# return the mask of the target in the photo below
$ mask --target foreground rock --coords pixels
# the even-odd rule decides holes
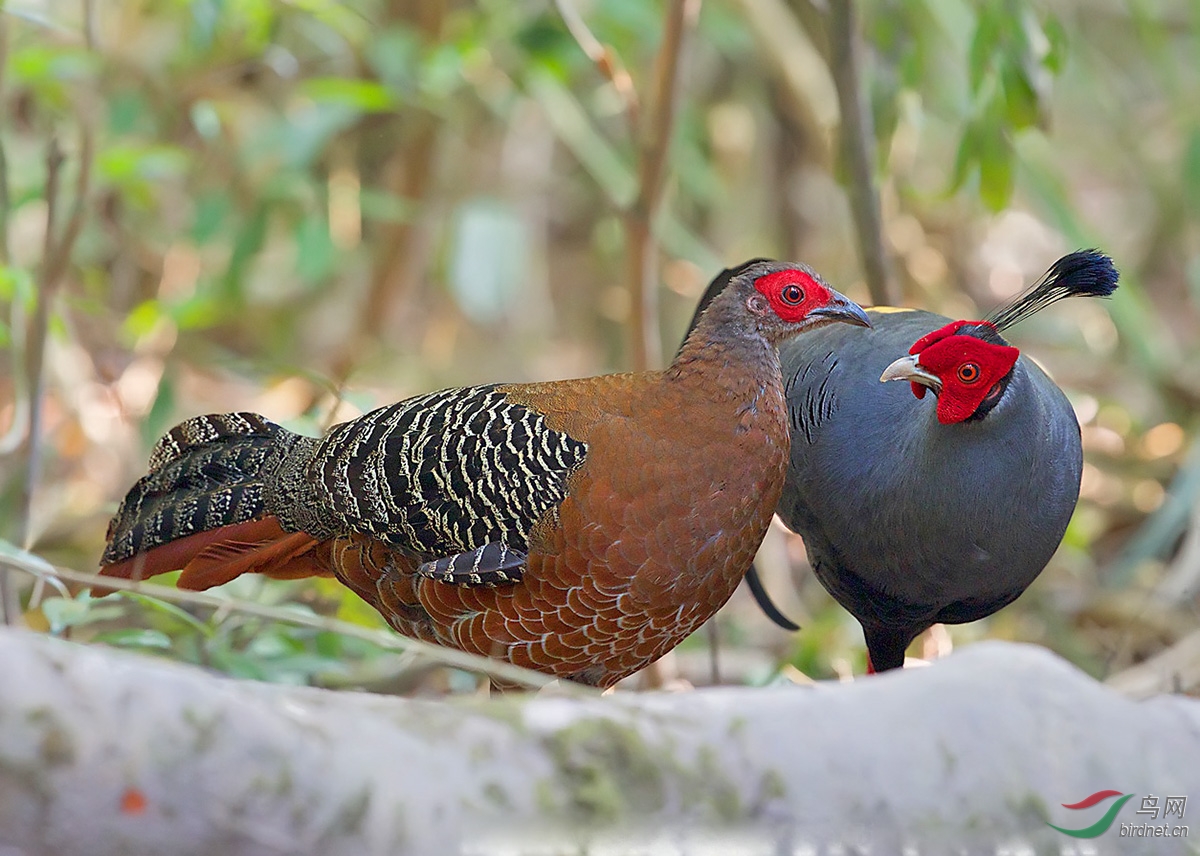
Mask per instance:
[[[926,669],[813,688],[732,689],[661,695],[425,702],[231,681],[175,665],[4,630],[0,635],[0,855],[107,856],[121,854],[518,854],[531,853],[912,854],[1187,854],[1200,843],[1200,702],[1171,697],[1129,702],[1039,648],[981,643]],[[1086,828],[1101,820],[1119,796],[1073,812],[1060,806],[1109,788],[1132,795],[1106,832],[1090,839],[1073,838],[1049,827]],[[1145,823],[1188,828],[1189,838],[1130,838]],[[1166,796],[1185,796],[1185,817],[1161,817]],[[1137,812],[1146,796],[1158,797],[1158,820]]]

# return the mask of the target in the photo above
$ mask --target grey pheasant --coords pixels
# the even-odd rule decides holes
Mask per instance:
[[[900,668],[910,641],[935,622],[962,623],[988,616],[1018,597],[1045,567],[1063,537],[1078,498],[1082,467],[1080,431],[1071,403],[1049,377],[1001,336],[1002,332],[1050,304],[1070,296],[1107,296],[1115,290],[1119,276],[1110,258],[1093,249],[1063,256],[1031,289],[983,321],[956,321],[924,311],[879,307],[868,310],[874,329],[848,336],[835,326],[784,344],[781,355],[792,433],[790,466],[777,512],[788,527],[802,536],[819,582],[863,625],[872,670]],[[786,622],[765,595],[752,568],[747,578],[759,601],[778,623]],[[700,305],[723,287],[718,276]]]

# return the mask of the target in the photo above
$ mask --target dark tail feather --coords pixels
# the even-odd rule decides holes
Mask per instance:
[[[1038,282],[1027,291],[991,315],[988,320],[999,332],[1025,319],[1049,305],[1062,299],[1075,296],[1108,297],[1117,289],[1119,274],[1110,257],[1095,249],[1072,252],[1056,261]]]
[[[782,612],[774,603],[762,582],[755,565],[752,564],[745,578],[749,588],[757,604],[771,621],[784,630],[791,632],[795,632],[801,629],[799,625],[788,618]]]
[[[182,568],[181,587],[199,589],[221,584],[243,573],[256,571],[285,576],[302,576],[323,571],[310,554],[317,540],[304,533],[287,533],[265,507],[261,474],[288,431],[250,412],[196,417],[172,429],[156,446],[150,458],[150,472],[131,488],[110,524],[101,574],[138,579]]]

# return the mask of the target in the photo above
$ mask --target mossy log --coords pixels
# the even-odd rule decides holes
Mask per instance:
[[[1146,821],[1134,813],[1142,796],[1188,795],[1186,824],[1196,825],[1193,848],[1200,837],[1200,702],[1175,696],[1130,702],[1041,649],[1000,643],[977,644],[928,668],[815,687],[741,688],[583,698],[543,696],[425,701],[259,684],[211,676],[193,668],[26,633],[0,630],[0,854],[83,856],[222,854],[555,854],[559,853],[898,854],[1187,853],[1180,839],[1127,839],[1118,824]],[[1074,812],[1061,807],[1108,788],[1136,796],[1107,833],[1084,842],[1049,827],[1082,828],[1100,819],[1111,802]]]

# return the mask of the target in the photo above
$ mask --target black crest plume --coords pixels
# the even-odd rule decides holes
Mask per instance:
[[[1051,304],[1068,297],[1077,296],[1106,297],[1112,294],[1117,287],[1119,275],[1110,257],[1094,248],[1071,253],[1057,260],[1036,284],[1005,306],[995,312],[987,319],[997,331],[1001,331],[1025,319]]]

